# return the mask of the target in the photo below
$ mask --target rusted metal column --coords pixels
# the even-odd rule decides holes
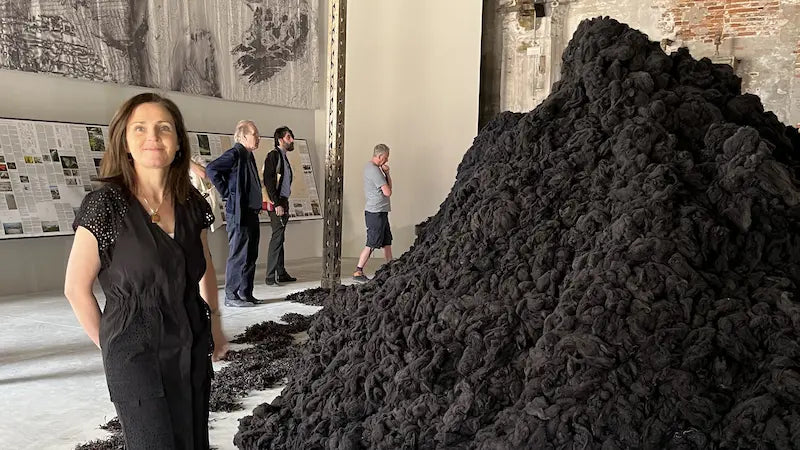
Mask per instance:
[[[328,79],[327,92],[327,139],[323,247],[323,273],[321,287],[331,290],[339,286],[341,281],[341,254],[344,158],[345,78],[345,45],[347,0],[328,0],[328,19],[327,50],[328,60],[327,75]]]

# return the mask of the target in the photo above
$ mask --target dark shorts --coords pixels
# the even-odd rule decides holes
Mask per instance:
[[[365,219],[367,230],[366,246],[373,249],[382,248],[391,245],[392,241],[392,235],[388,218],[388,212],[380,212],[376,213],[365,211]]]

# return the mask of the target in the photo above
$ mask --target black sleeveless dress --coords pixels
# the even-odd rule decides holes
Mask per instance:
[[[83,226],[97,238],[101,265],[99,280],[107,299],[100,323],[99,338],[109,393],[120,417],[127,449],[145,448],[208,449],[208,406],[212,371],[210,355],[212,350],[210,311],[199,292],[199,282],[206,268],[200,232],[214,221],[214,216],[208,204],[194,188],[184,203],[176,202],[174,239],[151,221],[149,215],[128,190],[111,182],[86,195],[72,227]]]

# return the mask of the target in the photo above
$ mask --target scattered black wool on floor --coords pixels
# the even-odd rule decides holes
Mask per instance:
[[[290,347],[291,337],[287,339],[270,338],[252,347],[237,351],[231,351],[230,359],[235,362],[226,366],[216,373],[212,382],[212,388],[210,402],[210,411],[233,411],[242,409],[239,400],[245,397],[248,392],[255,390],[263,390],[274,386],[285,379],[293,363],[297,361],[301,351],[294,347]]]
[[[307,316],[295,313],[286,313],[281,318],[284,324],[271,321],[267,321],[252,325],[246,328],[244,332],[230,341],[233,343],[251,343],[255,344],[260,343],[266,339],[270,339],[282,337],[292,339],[291,335],[306,331],[310,325],[312,316]]]
[[[225,359],[230,363],[214,374],[212,381],[210,404],[210,411],[233,411],[243,409],[240,402],[250,391],[270,388],[283,381],[294,364],[298,361],[301,350],[295,342],[294,335],[307,330],[313,317],[294,313],[288,313],[281,317],[284,324],[268,321],[250,326],[241,334],[237,336],[230,342],[244,344],[253,344],[253,346],[241,350],[229,351]],[[119,419],[115,418],[100,427],[112,433],[108,439],[96,440],[76,446],[76,450],[118,450],[125,448]]]
[[[800,436],[800,305],[796,294],[800,280],[800,191],[797,184],[800,144],[797,131],[783,125],[751,95],[740,95],[740,81],[728,67],[694,60],[685,48],[669,56],[643,34],[608,18],[582,22],[564,54],[561,80],[540,106],[528,114],[502,113],[480,132],[459,167],[456,182],[437,214],[422,225],[416,243],[405,255],[382,268],[371,282],[333,292],[309,330],[308,352],[279,398],[242,420],[234,442],[242,449],[474,449],[621,449],[798,448]]]
[[[324,306],[325,299],[330,297],[330,291],[322,288],[316,288],[291,294],[285,298],[288,301],[315,306]]]
[[[98,427],[111,433],[110,437],[106,439],[97,439],[84,444],[80,444],[75,447],[75,450],[121,450],[125,449],[122,434],[121,425],[117,417],[115,417],[105,424]]]

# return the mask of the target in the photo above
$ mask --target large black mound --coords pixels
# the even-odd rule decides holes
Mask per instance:
[[[317,294],[326,306],[311,325],[309,348],[281,397],[242,420],[234,442],[243,449],[435,449],[630,449],[792,448],[800,445],[800,253],[800,190],[797,183],[800,143],[798,133],[764,111],[758,97],[741,93],[740,81],[728,67],[694,60],[685,49],[668,56],[643,34],[610,18],[583,21],[563,55],[562,79],[544,103],[528,114],[503,113],[482,130],[460,165],[455,186],[436,214],[423,225],[413,248],[364,285]]]

